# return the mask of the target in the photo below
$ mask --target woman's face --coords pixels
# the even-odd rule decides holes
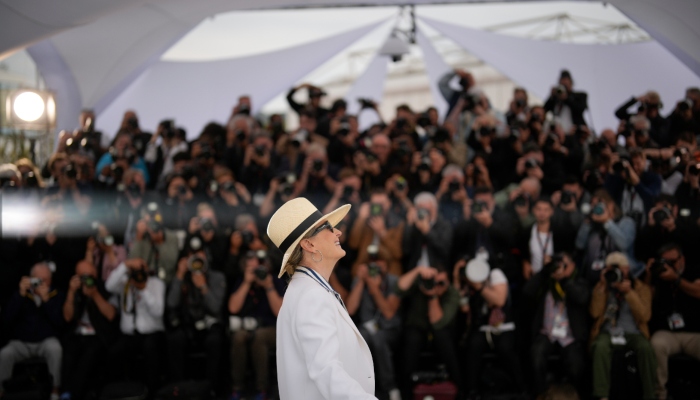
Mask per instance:
[[[345,256],[346,252],[341,246],[339,237],[343,234],[340,230],[334,228],[330,228],[330,224],[325,221],[317,226],[314,231],[318,232],[308,239],[314,246],[314,250],[319,250],[325,259],[339,259]],[[318,259],[318,255],[312,254],[313,258]]]

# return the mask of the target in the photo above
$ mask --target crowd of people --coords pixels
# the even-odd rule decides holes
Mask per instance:
[[[81,114],[79,130],[61,133],[57,150],[43,166],[26,159],[0,166],[3,213],[36,213],[14,234],[5,226],[1,244],[0,293],[1,321],[0,384],[10,381],[15,364],[33,356],[45,358],[53,383],[52,399],[92,399],[106,384],[130,379],[143,382],[152,397],[165,383],[194,378],[209,380],[212,388],[233,400],[252,392],[257,400],[273,397],[275,336],[276,317],[284,298],[286,280],[276,278],[282,257],[263,229],[276,209],[287,200],[303,196],[325,213],[345,203],[353,208],[337,227],[346,256],[339,262],[330,280],[371,349],[377,371],[377,396],[381,399],[411,398],[412,385],[441,376],[453,383],[462,398],[476,399],[488,389],[484,355],[493,354],[501,370],[496,386],[531,399],[546,392],[554,379],[568,384],[580,398],[608,398],[615,383],[615,351],[634,350],[643,399],[667,399],[669,357],[680,352],[700,360],[700,147],[700,88],[689,88],[681,100],[665,109],[655,91],[631,98],[614,111],[620,125],[594,133],[586,124],[587,94],[574,89],[571,73],[563,70],[544,105],[531,104],[524,88],[515,89],[507,111],[495,110],[470,73],[456,69],[442,78],[439,85],[450,109],[441,117],[434,107],[421,112],[400,104],[391,119],[359,131],[357,115],[348,115],[343,99],[324,109],[324,90],[308,83],[290,90],[286,99],[299,116],[299,126],[288,130],[280,114],[263,121],[251,116],[251,98],[240,96],[226,125],[208,123],[194,141],[171,120],[162,121],[152,133],[143,131],[135,111],[127,111],[114,138],[94,130],[95,115],[87,109]],[[374,102],[362,99],[362,113],[379,113]],[[191,369],[195,352],[205,353],[201,368]],[[307,90],[309,102],[299,103],[297,92]],[[553,366],[550,355],[561,358],[561,368]]]

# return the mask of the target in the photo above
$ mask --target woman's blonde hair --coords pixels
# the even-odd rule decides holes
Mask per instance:
[[[304,251],[300,244],[302,240],[310,238],[313,234],[314,230],[311,230],[303,237],[292,252],[288,260],[286,265],[281,268],[284,270],[291,276],[294,272],[297,266],[301,264],[303,260],[303,253]]]

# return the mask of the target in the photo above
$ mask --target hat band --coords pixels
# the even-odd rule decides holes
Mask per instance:
[[[299,236],[320,219],[323,218],[323,214],[322,214],[317,210],[299,224],[284,240],[279,246],[279,248],[283,253],[287,252],[289,248]]]

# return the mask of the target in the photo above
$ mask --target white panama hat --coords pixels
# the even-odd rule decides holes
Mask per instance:
[[[325,215],[321,214],[315,206],[306,198],[301,197],[289,201],[284,204],[275,212],[271,218],[267,228],[267,235],[271,240],[284,254],[280,270],[278,277],[282,277],[285,272],[293,272],[287,264],[290,257],[302,238],[310,231],[317,226],[320,222],[327,221],[334,227],[341,222],[350,209],[352,205],[346,204]]]

